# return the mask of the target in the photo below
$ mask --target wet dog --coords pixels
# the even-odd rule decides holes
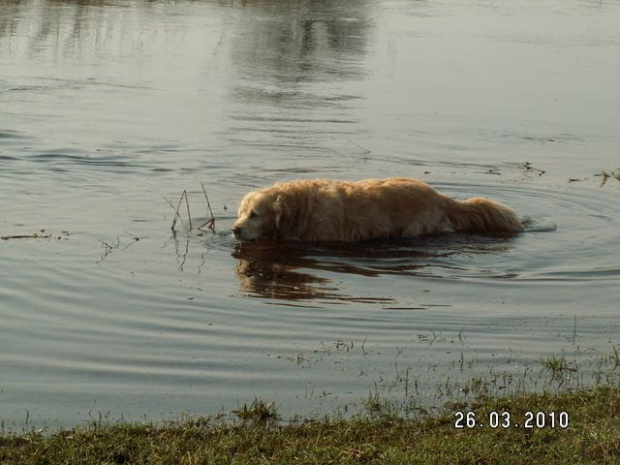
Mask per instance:
[[[244,241],[267,239],[318,242],[355,242],[379,238],[393,238],[412,237],[452,232],[475,233],[517,233],[524,229],[514,211],[500,203],[479,197],[458,201],[439,193],[425,182],[409,178],[387,178],[349,182],[325,179],[291,181],[248,193],[241,202],[237,220],[232,227],[235,238]]]

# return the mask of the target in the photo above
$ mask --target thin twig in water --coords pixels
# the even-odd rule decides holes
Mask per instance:
[[[123,249],[124,250],[133,245],[137,242],[140,241],[140,237],[138,237],[126,231],[124,231],[125,233],[133,238],[133,241],[124,246]]]
[[[523,166],[526,170],[527,171],[535,171],[539,173],[539,176],[541,176],[546,173],[546,171],[533,167],[531,163],[527,161],[523,164]]]
[[[189,200],[187,200],[187,192],[184,188],[182,193],[181,191],[181,197],[179,197],[179,204],[178,204],[176,209],[178,214],[179,208],[181,208],[181,202],[183,202],[183,197],[185,197],[185,205],[187,205],[187,218],[189,222],[189,229],[191,232],[192,228],[192,215],[190,215],[189,210]],[[179,215],[179,218],[181,218],[181,215]]]
[[[433,344],[437,339],[437,335],[434,330],[430,329],[432,330],[430,330],[433,337],[433,338],[430,342],[429,347],[433,345]]]
[[[190,232],[193,228],[193,227],[187,190],[183,190],[176,208],[165,196],[164,198],[169,205],[174,209],[175,215],[170,230],[175,231],[177,221],[183,222],[180,212],[179,211],[184,198],[185,198]],[[210,216],[212,217],[198,227],[199,230],[206,226],[214,232],[215,232],[215,218],[203,183],[201,183],[207,204]]]
[[[600,173],[593,175],[598,177],[598,176],[602,177],[601,186],[601,187],[605,185],[609,178],[614,178],[619,181],[620,181],[620,167],[614,170],[610,173],[603,171]]]
[[[123,251],[127,249],[142,239],[126,231],[123,232],[128,235],[132,237],[132,241],[126,244],[121,243],[121,240],[119,236],[117,236],[116,241],[107,242],[102,240],[99,240],[103,248],[103,251],[100,260],[95,263],[99,264],[102,262],[111,254],[113,250],[118,249]]]
[[[181,218],[179,211],[183,197],[183,193],[187,191],[184,190],[181,195],[177,206],[175,210],[176,210],[178,215],[179,219]],[[190,229],[191,231],[191,226]]]
[[[179,201],[179,207],[184,196],[185,198],[188,216],[189,226],[190,230],[192,230],[192,224],[190,210],[188,199],[187,192],[186,190],[183,190],[183,192]]]
[[[201,225],[198,229],[200,229],[206,226],[213,231],[215,231],[215,220],[206,191],[204,184],[205,183],[201,183],[202,188],[207,204],[209,212],[211,216],[211,218]]]
[[[175,227],[178,220],[182,222],[182,218],[179,212],[180,207],[184,197],[185,199],[187,208],[189,225],[189,229],[192,230],[192,224],[189,204],[186,190],[183,190],[176,208],[165,196],[164,198],[168,203],[175,211],[175,215],[170,229],[175,230]]]
[[[190,209],[186,190],[183,190],[176,208],[168,199],[164,197],[164,198],[175,211],[176,213],[172,224],[171,229],[174,230],[176,225],[177,220],[182,221],[181,214],[180,216],[179,210],[184,197],[186,201],[187,210],[188,214],[189,228],[191,231],[192,227]]]
[[[165,196],[164,198],[169,205],[170,205],[173,210],[175,210],[175,215],[171,226],[171,230],[175,230],[177,219],[182,222],[182,220],[177,207],[176,209],[175,207],[170,200],[169,201]]]
[[[353,141],[351,138],[347,137],[348,141],[362,150],[364,155],[368,155],[368,154],[372,153],[372,151],[368,149]]]
[[[119,248],[120,244],[120,239],[117,235],[117,238],[116,243],[111,244],[107,242],[101,240],[99,241],[102,245],[104,247],[104,251],[102,254],[101,258],[102,259],[97,262],[98,264],[105,260],[110,253],[111,253],[113,249],[115,249]]]
[[[26,235],[16,235],[4,236],[0,236],[0,240],[21,239],[27,239],[29,238],[34,239],[49,238],[52,236],[50,235],[42,235],[35,233],[34,234]]]

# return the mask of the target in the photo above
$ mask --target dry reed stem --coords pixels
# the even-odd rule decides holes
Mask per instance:
[[[51,235],[43,235],[35,233],[28,235],[16,235],[4,236],[0,236],[0,240],[4,240],[19,239],[26,239],[30,238],[34,239],[43,238],[51,238]]]
[[[175,232],[175,228],[178,221],[182,222],[183,220],[179,211],[184,198],[185,200],[188,216],[189,226],[189,230],[193,229],[189,203],[187,192],[186,190],[183,190],[178,203],[176,207],[165,197],[164,198],[171,207],[175,211],[175,215],[171,226],[171,230]],[[206,226],[213,231],[215,231],[215,218],[203,183],[201,183],[203,192],[206,200],[208,209],[211,216],[211,218],[199,226],[197,229],[201,229]]]
[[[527,161],[523,164],[523,169],[524,167],[526,171],[533,171],[538,172],[538,175],[541,176],[546,173],[546,171],[538,168],[533,167],[531,163]]]
[[[184,196],[185,198],[188,216],[188,218],[190,230],[192,230],[192,224],[190,210],[188,198],[186,189],[185,191],[184,189],[183,192],[179,201],[179,207]]]
[[[368,154],[372,153],[372,151],[362,146],[351,139],[352,138],[347,137],[348,141],[354,145],[362,150],[364,155],[368,155]]]
[[[177,218],[181,221],[183,221],[182,220],[179,213],[177,208],[175,208],[171,201],[169,201],[165,196],[164,198],[169,205],[170,205],[173,210],[175,210],[175,215],[171,226],[171,230],[175,231],[175,229]]]
[[[164,198],[168,203],[175,211],[175,216],[172,223],[171,228],[174,232],[177,221],[178,220],[182,222],[182,218],[179,211],[179,210],[184,197],[186,202],[187,207],[190,230],[192,229],[192,226],[190,210],[186,189],[182,191],[178,204],[176,208],[165,196]]]
[[[211,216],[211,218],[201,225],[198,229],[200,229],[206,226],[213,231],[215,231],[215,219],[212,210],[204,184],[204,183],[201,182],[202,189],[206,200],[209,212]]]
[[[114,249],[119,248],[120,244],[120,239],[117,235],[116,243],[111,244],[107,242],[101,240],[99,241],[102,245],[104,249],[104,251],[102,254],[101,260],[97,262],[98,264],[104,261],[107,257]]]

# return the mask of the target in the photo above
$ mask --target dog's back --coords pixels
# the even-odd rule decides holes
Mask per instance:
[[[290,181],[247,195],[240,209],[240,217],[234,226],[235,235],[241,239],[249,240],[269,237],[278,239],[302,241],[333,241],[354,242],[377,238],[410,237],[448,232],[481,233],[519,232],[524,229],[514,212],[505,205],[486,199],[474,198],[461,202],[441,194],[424,182],[409,178],[388,178],[348,182],[324,179]]]

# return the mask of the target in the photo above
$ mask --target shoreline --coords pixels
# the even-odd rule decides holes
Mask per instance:
[[[0,434],[0,462],[7,465],[45,463],[81,464],[248,463],[408,463],[514,463],[515,458],[527,459],[529,463],[575,464],[580,463],[620,463],[620,384],[615,383],[557,393],[524,393],[496,398],[483,396],[471,403],[455,402],[446,404],[444,413],[420,414],[414,419],[407,419],[388,408],[371,410],[365,415],[348,419],[334,418],[281,422],[275,406],[258,400],[233,412],[239,420],[231,422],[218,417],[190,417],[160,425],[149,423],[121,423],[98,425],[58,431],[48,435],[40,431]]]

